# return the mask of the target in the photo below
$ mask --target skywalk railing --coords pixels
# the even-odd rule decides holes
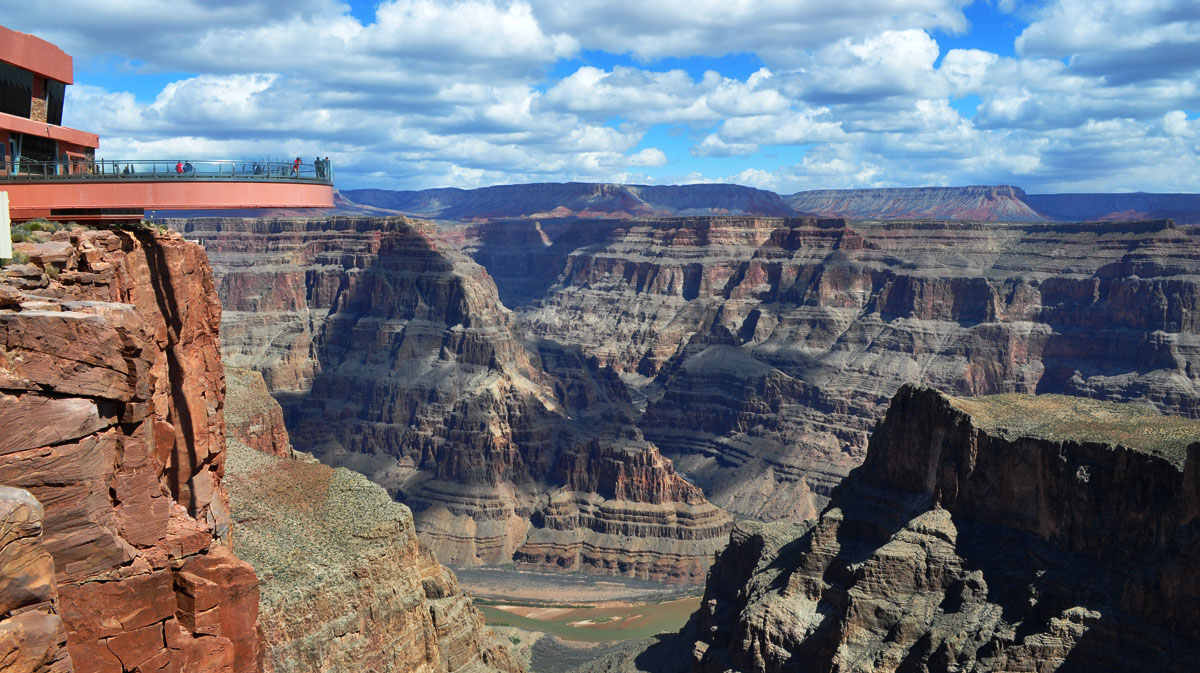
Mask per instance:
[[[197,180],[276,181],[333,183],[333,173],[330,164],[321,160],[320,164],[268,161],[226,160],[100,160],[40,161],[22,157],[18,160],[0,160],[0,181],[84,181]]]

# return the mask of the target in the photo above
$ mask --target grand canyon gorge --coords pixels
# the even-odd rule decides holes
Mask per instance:
[[[6,3],[0,27],[0,673],[1195,673],[1200,670],[1200,22],[1195,0],[866,0],[861,2],[544,0],[90,0]]]

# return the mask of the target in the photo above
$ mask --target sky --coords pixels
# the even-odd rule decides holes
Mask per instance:
[[[1031,192],[1200,192],[1200,0],[353,0],[54,0],[0,0],[3,25],[50,40],[75,58],[75,85],[68,88],[63,124],[101,134],[101,158],[276,159],[331,157],[338,187],[399,190],[558,181],[652,184],[731,182],[788,194],[807,189],[1012,184]]]

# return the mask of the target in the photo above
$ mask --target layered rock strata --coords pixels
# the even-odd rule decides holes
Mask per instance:
[[[819,519],[802,524],[741,524],[712,571],[701,609],[694,618],[696,671],[1145,671],[1192,671],[1200,651],[1200,583],[1195,568],[1200,559],[1200,422],[1160,416],[1146,408],[1057,396],[1005,395],[972,399],[952,398],[927,388],[906,386],[896,394],[885,418],[872,437],[866,462],[844,481]]]
[[[42,542],[43,507],[28,491],[0,485],[0,622],[0,670],[22,673],[68,673],[72,668],[66,642],[66,632],[59,612],[57,588],[54,577],[54,561]]]
[[[482,624],[482,618],[459,589],[452,573],[438,564],[429,550],[416,539],[411,512],[360,474],[324,466],[308,455],[292,451],[280,408],[256,371],[227,367],[227,483],[238,534],[239,555],[253,565],[260,578],[261,600],[258,624],[264,673],[361,671],[520,672],[508,650]],[[246,438],[268,440],[248,445]]]
[[[74,230],[55,233],[52,241],[16,245],[33,263],[10,265],[0,272],[0,451],[0,483],[26,489],[44,506],[42,545],[53,560],[58,610],[67,634],[67,646],[75,671],[255,671],[259,646],[254,627],[258,602],[257,580],[251,567],[231,553],[228,499],[224,489],[224,388],[218,340],[220,309],[204,250],[172,233]]]
[[[554,226],[510,222],[464,228],[456,242],[485,264],[504,295],[522,297],[517,317],[533,335],[580,347],[584,354],[619,372],[646,408],[638,426],[713,502],[748,517],[802,519],[821,510],[833,486],[863,459],[869,431],[900,384],[915,380],[966,396],[1010,392],[1055,392],[1109,400],[1143,400],[1168,413],[1200,417],[1200,325],[1194,318],[1200,295],[1197,236],[1166,221],[1093,224],[1033,224],[918,222],[854,223],[836,219],[712,217],[566,223]],[[557,278],[534,299],[530,283],[508,285],[520,278]],[[508,237],[524,240],[541,253],[518,255],[521,245],[502,243]]]
[[[415,511],[417,529],[444,562],[458,564],[517,562],[678,581],[700,581],[715,552],[724,545],[731,517],[705,501],[701,491],[685,482],[637,429],[628,393],[617,377],[574,348],[524,338],[511,313],[501,305],[489,274],[437,238],[431,225],[394,217],[390,219],[276,220],[195,220],[178,225],[204,242],[212,258],[226,312],[223,332],[226,361],[258,370],[283,406],[296,447],[366,474]]]
[[[334,469],[319,463],[275,457],[254,450],[230,438],[227,480],[237,527],[239,555],[253,565],[260,576],[262,597],[259,625],[263,638],[265,673],[400,671],[408,673],[453,673],[520,672],[522,667],[483,624],[483,618],[459,588],[453,573],[439,564],[427,547],[418,541],[410,511],[364,477],[343,468]]]
[[[280,405],[270,395],[260,372],[253,370],[230,366],[225,368],[226,392],[225,418],[226,422],[227,440],[234,440],[242,445],[266,454],[286,458],[293,458],[293,452]]]

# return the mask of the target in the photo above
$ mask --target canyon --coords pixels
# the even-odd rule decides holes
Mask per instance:
[[[522,673],[523,668],[483,624],[483,617],[459,588],[454,574],[438,562],[429,549],[417,540],[412,513],[391,499],[383,488],[344,468],[334,469],[291,449],[279,404],[269,395],[259,372],[227,367],[228,432],[226,478],[239,556],[251,564],[259,577],[261,598],[258,622],[264,673],[307,673],[311,671],[404,671],[414,673]]]
[[[403,219],[198,219],[176,224],[210,251],[226,311],[223,337],[226,360],[261,371],[305,451],[366,474],[415,511],[418,532],[445,562],[465,565],[503,562],[698,582],[729,527],[728,512],[761,520],[805,520],[823,510],[835,486],[864,459],[869,433],[902,383],[920,382],[960,395],[1058,393],[1108,400],[1138,400],[1183,417],[1199,416],[1196,235],[1168,220],[1090,224],[895,221],[721,216],[595,220],[552,218],[433,224]]]
[[[741,515],[766,520],[811,518],[826,504],[829,492],[864,456],[868,436],[890,397],[904,382],[919,381],[961,395],[1053,392],[1113,400],[1145,400],[1166,413],[1197,417],[1198,336],[1192,307],[1197,303],[1195,235],[1166,221],[1100,224],[1007,224],[907,221],[849,223],[842,219],[713,217],[615,221],[539,222],[513,221],[444,227],[444,235],[483,265],[530,334],[575,346],[619,374],[645,407],[637,423],[644,434],[717,504]]]
[[[941,670],[967,662],[990,671],[1034,662],[1034,670],[1127,670],[1135,659],[1178,671],[1195,651],[1195,503],[1199,338],[1196,233],[1169,220],[1091,223],[950,221],[708,215],[595,219],[559,217],[435,223],[407,218],[206,218],[170,222],[179,231],[70,229],[17,247],[29,262],[5,266],[0,281],[0,417],[10,431],[0,442],[0,560],[13,579],[0,588],[0,656],[38,671],[347,670],[359,664],[428,671],[520,671],[441,562],[597,573],[695,585],[714,567],[701,611],[691,626],[698,670],[792,670],[797,655],[828,663],[827,670]],[[846,610],[836,624],[806,614]]]
[[[128,230],[72,229],[42,234],[15,247],[22,260],[0,268],[0,485],[0,669],[34,673],[148,673],[155,670],[213,673],[302,670],[355,671],[371,660],[413,671],[521,673],[522,668],[486,628],[450,572],[416,541],[410,512],[360,476],[322,466],[292,451],[280,409],[257,372],[231,371],[227,381],[218,345],[221,310],[205,250],[172,232],[143,225]],[[366,502],[374,518],[352,512],[359,527],[347,526],[348,508]],[[363,638],[346,637],[355,618]],[[322,506],[318,484],[333,484]],[[315,544],[332,550],[324,556],[309,555]],[[276,544],[261,545],[263,530]]]
[[[608,573],[674,582],[699,582],[726,539],[732,517],[706,501],[700,489],[684,480],[644,437],[634,421],[637,412],[621,379],[576,348],[526,336],[500,301],[488,272],[437,237],[432,225],[403,218],[333,220],[196,219],[176,225],[203,242],[212,260],[225,313],[222,338],[226,363],[258,370],[283,408],[294,445],[326,462],[366,474],[413,510],[419,534],[443,562],[458,565],[514,562],[526,566]]]
[[[908,384],[898,392],[872,438],[866,461],[835,489],[831,503],[817,519],[802,523],[740,524],[710,576],[703,603],[686,631],[693,639],[694,671],[1029,671],[1192,671],[1200,650],[1200,586],[1195,569],[1200,553],[1194,527],[1200,519],[1200,421],[1160,415],[1145,407],[1054,395],[1030,396],[1014,394],[964,399]]]

